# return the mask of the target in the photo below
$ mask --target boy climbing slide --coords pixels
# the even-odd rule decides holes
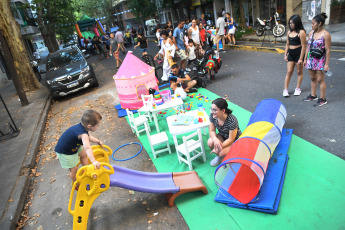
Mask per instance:
[[[103,142],[96,138],[90,135],[89,132],[95,132],[98,128],[102,120],[102,116],[97,112],[93,110],[87,110],[83,115],[80,123],[69,128],[62,134],[55,148],[55,152],[56,152],[62,167],[63,168],[69,169],[71,178],[74,184],[76,180],[76,174],[78,169],[79,157],[82,165],[88,165],[88,157],[95,167],[95,168],[99,169],[101,165],[98,161],[96,161],[91,147],[90,142],[96,143],[102,146]]]

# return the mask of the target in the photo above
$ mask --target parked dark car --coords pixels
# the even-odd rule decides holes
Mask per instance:
[[[92,86],[98,87],[98,82],[93,69],[91,65],[88,64],[82,53],[76,46],[72,46],[58,51],[54,53],[48,55],[47,60],[46,84],[50,93],[54,99],[67,95]]]

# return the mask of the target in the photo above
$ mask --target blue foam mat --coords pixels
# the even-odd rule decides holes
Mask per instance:
[[[245,204],[241,203],[224,190],[225,189],[220,188],[215,197],[215,201],[222,203],[226,203],[230,207],[246,209],[267,213],[276,214],[278,210],[280,200],[282,192],[283,185],[285,177],[287,162],[289,158],[288,154],[287,154],[292,137],[293,129],[283,129],[282,138],[275,150],[270,160],[265,176],[264,181],[259,193],[256,198],[255,197],[251,203]]]
[[[114,106],[115,108],[118,112],[118,116],[121,117],[127,116],[127,114],[126,109],[122,109],[121,104],[116,105]],[[134,113],[137,113],[137,110],[130,110]]]

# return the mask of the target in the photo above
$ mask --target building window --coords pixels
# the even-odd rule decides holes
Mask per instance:
[[[15,3],[13,2],[11,2],[10,5],[12,13],[14,18],[18,20],[22,20],[20,16],[19,15],[18,10]]]
[[[160,19],[160,23],[163,24],[167,23],[166,22],[165,12],[160,12],[159,15]]]

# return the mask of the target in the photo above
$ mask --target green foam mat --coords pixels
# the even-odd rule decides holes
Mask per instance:
[[[345,182],[343,178],[345,174],[345,161],[293,134],[288,154],[290,156],[279,209],[277,215],[268,214],[242,209],[232,208],[213,200],[218,190],[214,180],[214,174],[216,167],[211,167],[209,162],[214,158],[214,154],[210,155],[210,150],[207,145],[208,133],[203,135],[207,161],[203,162],[201,157],[193,161],[193,166],[208,189],[209,194],[205,195],[200,192],[185,194],[175,200],[176,205],[187,223],[190,229],[298,229],[345,229],[345,219],[343,214],[345,205]],[[173,139],[169,132],[165,116],[174,115],[173,111],[167,111],[167,114],[159,116],[159,124],[161,131],[166,131],[173,154],[162,153],[156,158],[154,158],[146,135],[142,133],[139,138],[152,160],[158,172],[174,172],[189,171],[187,164],[179,163],[174,146]],[[193,102],[192,110],[197,109],[197,103],[202,103],[208,115],[211,102],[219,96],[205,89],[199,89],[193,98],[187,97],[185,103]],[[238,120],[240,128],[243,132],[251,116],[250,112],[228,101],[229,107]],[[209,102],[201,101],[194,97],[200,94],[210,100]],[[156,131],[155,124],[151,121],[150,125],[153,135]],[[181,134],[178,138],[181,144]],[[285,127],[297,129],[299,127]]]

